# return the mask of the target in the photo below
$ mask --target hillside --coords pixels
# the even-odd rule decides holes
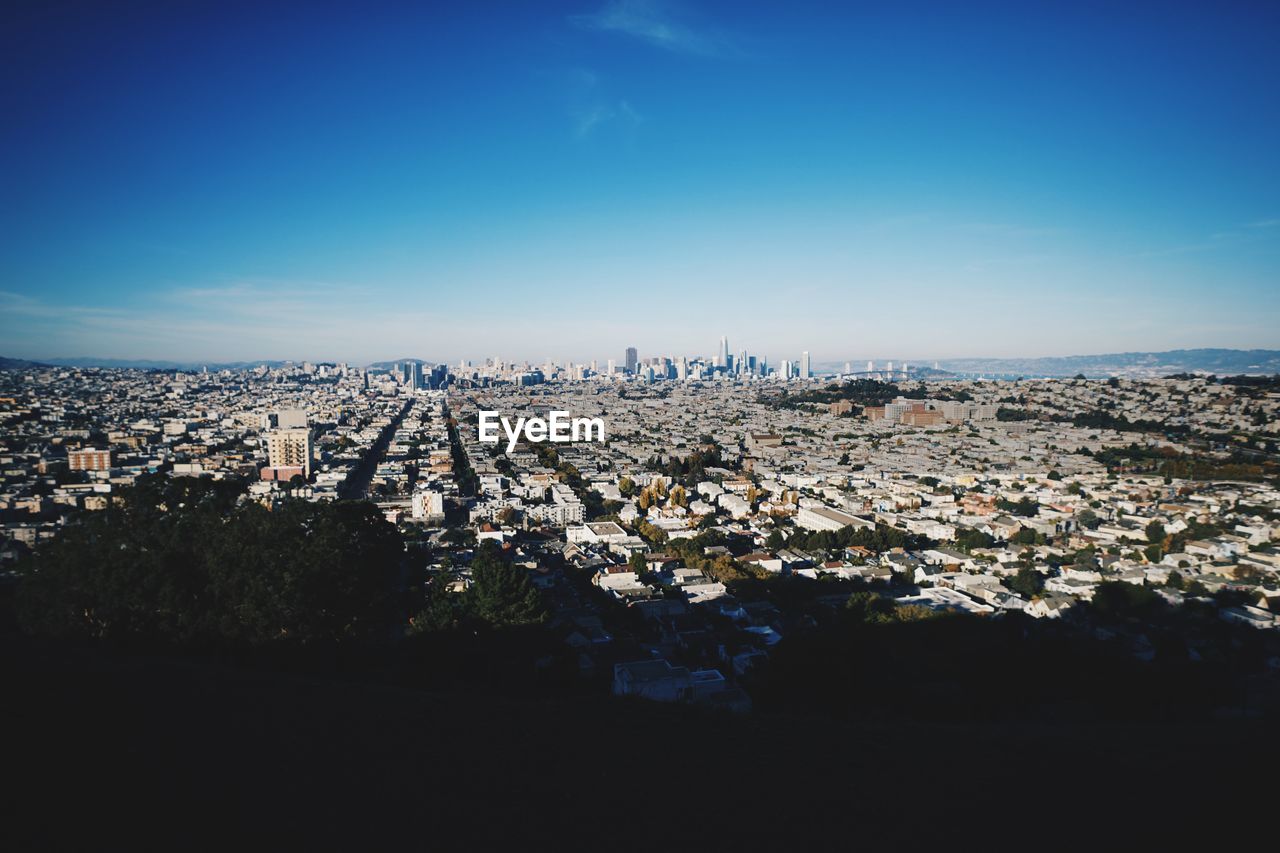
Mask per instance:
[[[11,787],[3,836],[11,849],[73,848],[125,838],[136,848],[268,846],[380,849],[391,847],[560,849],[578,839],[614,849],[805,849],[814,844],[919,844],[952,840],[957,828],[981,826],[1007,840],[1034,838],[1051,826],[1054,839],[1154,841],[1212,831],[1228,816],[1259,815],[1270,788],[1250,781],[1246,768],[1266,766],[1277,757],[1276,739],[1256,723],[1186,724],[946,725],[887,721],[851,727],[820,719],[763,715],[724,719],[677,707],[615,701],[607,697],[453,685],[433,691],[324,675],[289,674],[204,662],[46,650],[6,662],[8,694],[0,715],[9,738],[5,764]]]

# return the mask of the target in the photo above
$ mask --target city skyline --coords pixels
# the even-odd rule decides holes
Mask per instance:
[[[809,350],[816,364],[896,351],[921,360],[1280,345],[1280,121],[1261,82],[1280,76],[1270,37],[1278,10],[1244,4],[1142,13],[1071,6],[891,11],[742,4],[582,0],[512,10],[336,11],[297,33],[292,13],[244,6],[84,8],[73,14],[39,3],[16,12],[4,37],[6,131],[0,138],[7,203],[0,212],[0,328],[7,357],[209,360],[326,359],[365,363],[416,352],[443,361],[483,358],[497,347],[518,359],[615,357],[619,339],[643,351],[705,352],[708,325],[728,329],[778,358]]]

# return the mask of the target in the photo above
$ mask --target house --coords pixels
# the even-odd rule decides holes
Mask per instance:
[[[827,530],[832,531],[839,530],[847,526],[853,526],[857,528],[875,530],[874,522],[837,510],[827,507],[805,507],[799,508],[796,518],[797,525],[808,530],[818,531]]]
[[[566,530],[566,538],[569,543],[609,543],[620,542],[628,538],[629,534],[620,526],[613,522],[593,522],[577,527],[571,527]]]
[[[745,445],[748,451],[754,453],[758,452],[764,448],[777,447],[781,445],[783,440],[782,435],[774,433],[750,433],[746,436]]]
[[[690,701],[693,694],[693,681],[690,671],[684,667],[673,667],[665,659],[614,664],[613,694],[617,696],[635,696],[653,701],[670,702]]]
[[[726,493],[721,495],[718,500],[719,506],[734,519],[740,519],[745,518],[751,514],[752,510],[751,504],[742,498],[735,494]]]
[[[955,590],[941,587],[921,589],[920,594],[895,598],[895,603],[899,605],[918,605],[928,607],[935,610],[961,612],[976,614],[992,614],[995,608],[991,606],[977,601]]]
[[[783,570],[783,560],[779,557],[767,552],[758,552],[746,555],[740,558],[741,562],[750,564],[769,572],[774,573],[781,573]]]
[[[1249,605],[1243,605],[1238,607],[1225,607],[1220,610],[1220,616],[1223,620],[1238,622],[1262,629],[1277,627],[1276,615],[1269,610]]]
[[[1048,593],[1032,601],[1025,609],[1026,613],[1035,618],[1059,618],[1076,604],[1076,599],[1069,595],[1054,593]]]

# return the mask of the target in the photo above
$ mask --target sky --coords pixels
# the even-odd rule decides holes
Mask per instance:
[[[779,3],[616,0],[522,3],[69,3],[19,0],[0,26],[0,355],[201,361],[434,359],[622,360],[626,345],[646,355],[714,355],[720,338],[774,362],[810,351],[815,362],[873,358],[1024,357],[1203,347],[1280,348],[1280,7],[1277,3]]]

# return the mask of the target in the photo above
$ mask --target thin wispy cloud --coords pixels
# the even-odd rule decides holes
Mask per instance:
[[[401,296],[387,298],[359,284],[345,286],[298,281],[256,279],[214,286],[181,286],[154,289],[145,305],[124,309],[50,300],[0,290],[0,355],[37,360],[80,357],[209,362],[303,359],[348,361],[360,364],[409,356],[441,360],[492,355],[495,341],[515,341],[531,324],[540,328],[538,350],[549,341],[574,342],[555,353],[558,358],[581,357],[580,346],[609,352],[634,329],[630,323],[604,311],[590,323],[590,336],[583,334],[583,321],[560,310],[528,311],[488,319],[482,336],[456,313],[437,305],[407,306]],[[504,356],[534,356],[526,344],[521,354],[504,347]]]
[[[607,124],[614,123],[628,131],[638,126],[643,118],[624,100],[619,100],[613,103],[599,103],[577,117],[577,124],[575,128],[575,136],[580,139],[588,137],[598,128]]]
[[[674,3],[655,0],[612,0],[596,12],[570,16],[569,20],[574,25],[584,29],[627,36],[665,50],[698,56],[719,57],[735,56],[741,53],[741,41],[719,28],[694,23],[694,17],[686,7]]]
[[[1206,239],[1165,248],[1136,253],[1132,257],[1143,258],[1153,258],[1238,248],[1245,245],[1270,242],[1275,235],[1270,231],[1280,225],[1280,219],[1266,219],[1244,224],[1239,230],[1222,231],[1210,234]]]
[[[1036,237],[1055,236],[1065,233],[1064,229],[1056,227],[997,222],[968,222],[952,225],[952,229],[978,234],[1007,237]]]
[[[644,117],[629,100],[612,93],[598,74],[592,70],[578,68],[556,75],[562,98],[570,120],[574,139],[585,140],[608,128],[628,138],[644,122]]]

